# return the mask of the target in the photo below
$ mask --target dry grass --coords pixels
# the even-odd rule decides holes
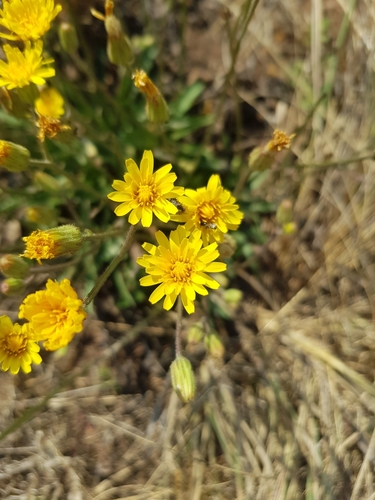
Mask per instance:
[[[269,220],[266,225],[272,234],[260,260],[265,272],[249,278],[247,267],[239,269],[239,277],[250,287],[234,321],[234,334],[222,326],[228,349],[224,362],[202,357],[199,345],[190,355],[198,377],[198,397],[192,405],[183,406],[172,392],[163,366],[170,353],[158,360],[143,340],[150,337],[157,347],[160,334],[173,337],[173,328],[160,332],[152,320],[135,328],[90,321],[88,341],[62,359],[53,359],[32,378],[19,379],[15,388],[13,378],[1,374],[1,429],[59,385],[59,372],[70,377],[61,393],[51,395],[44,409],[29,415],[31,419],[1,441],[0,497],[6,499],[91,500],[150,499],[232,499],[375,499],[375,389],[374,382],[375,340],[374,330],[375,306],[374,243],[375,225],[375,161],[371,159],[374,142],[375,3],[371,0],[316,0],[308,1],[261,2],[242,41],[236,65],[237,99],[250,103],[270,126],[291,130],[302,127],[291,153],[261,188],[260,194],[274,201],[289,197],[296,200],[295,213],[299,231],[292,237],[279,236]],[[200,3],[211,23],[201,34],[217,65],[213,87],[219,90],[232,63],[223,30],[222,6],[214,0]],[[208,53],[188,43],[199,35],[187,24],[187,63],[194,78],[209,78],[203,64]],[[260,141],[258,136],[238,139],[233,149],[240,151]],[[142,394],[117,394],[117,385],[144,389]],[[228,6],[234,23],[242,2],[232,2]],[[322,87],[326,94],[309,121],[308,112],[321,97]],[[137,378],[142,371],[148,374],[143,386]],[[306,168],[290,168],[297,162]],[[346,162],[367,155],[365,160]]]

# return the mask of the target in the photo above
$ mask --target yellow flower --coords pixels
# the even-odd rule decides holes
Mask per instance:
[[[39,115],[36,124],[39,130],[37,137],[41,142],[44,142],[46,137],[53,140],[57,135],[61,141],[65,133],[65,139],[72,139],[72,130],[70,126],[62,124],[59,119],[53,118],[46,116]]]
[[[125,163],[128,172],[124,175],[124,181],[119,180],[115,180],[112,186],[116,191],[109,194],[108,198],[116,202],[122,202],[115,210],[116,216],[123,216],[131,212],[128,219],[130,224],[135,225],[141,220],[142,227],[151,227],[153,216],[154,215],[165,223],[169,221],[172,214],[176,214],[178,210],[167,198],[174,198],[183,194],[183,187],[174,187],[174,183],[177,177],[175,173],[169,173],[172,168],[171,164],[166,165],[159,169],[153,174],[154,162],[152,151],[145,151],[139,169],[133,159],[127,159]]]
[[[290,148],[291,140],[295,137],[295,133],[289,136],[283,132],[277,129],[275,129],[273,133],[273,135],[272,140],[268,142],[265,148],[266,153],[268,151],[276,153],[281,151],[285,149],[289,149]]]
[[[19,48],[8,45],[2,46],[8,60],[8,63],[0,60],[0,86],[5,86],[9,89],[25,87],[31,83],[41,85],[45,83],[45,78],[53,77],[56,71],[50,67],[42,67],[53,62],[53,59],[42,60],[43,45],[42,41],[37,41],[33,47],[30,42],[26,42],[25,49],[22,53]]]
[[[33,232],[28,236],[23,238],[26,244],[26,248],[24,253],[19,256],[21,257],[25,257],[29,259],[36,259],[41,266],[41,259],[52,259],[60,256],[73,254],[81,248],[83,239],[80,229],[73,225],[68,224],[43,231],[39,229]]]
[[[0,24],[15,35],[0,33],[0,37],[6,38],[12,40],[36,40],[43,36],[50,28],[50,23],[62,9],[61,5],[54,5],[54,0],[6,0],[2,2],[3,7],[0,11]]]
[[[79,299],[76,292],[72,287],[68,279],[63,279],[60,284],[56,281],[48,280],[45,290],[41,290],[27,296],[24,300],[20,307],[19,317],[27,319],[30,323],[34,334],[32,338],[36,341],[44,341],[44,349],[53,351],[67,345],[73,338],[75,334],[81,332],[83,328],[83,322],[87,316],[82,307],[82,300]]]
[[[210,177],[207,187],[203,187],[196,190],[186,189],[184,197],[179,199],[182,209],[178,215],[173,217],[173,220],[180,222],[186,222],[185,226],[188,231],[196,230],[200,231],[204,244],[206,245],[211,242],[221,242],[224,238],[224,234],[231,230],[236,230],[241,222],[244,214],[238,210],[239,206],[235,203],[236,199],[232,196],[230,192],[222,187],[219,175],[215,174]]]
[[[201,295],[209,295],[205,286],[215,290],[220,287],[219,283],[205,273],[208,272],[222,272],[227,268],[225,263],[213,262],[219,255],[216,242],[202,249],[203,242],[200,238],[199,231],[195,231],[189,236],[185,228],[180,225],[176,230],[171,232],[169,240],[160,230],[155,234],[159,247],[145,242],[143,248],[151,255],[145,255],[137,260],[138,264],[144,267],[148,276],[142,277],[139,283],[143,286],[159,285],[153,292],[149,299],[152,304],[157,302],[165,295],[163,306],[166,310],[171,309],[179,294],[186,311],[190,314],[195,311],[194,302],[197,293]]]
[[[41,92],[39,98],[35,100],[35,109],[41,116],[53,118],[57,119],[64,114],[64,100],[60,93],[56,89],[52,88],[44,88]]]
[[[43,361],[38,353],[40,348],[36,342],[32,339],[30,325],[28,324],[20,325],[16,323],[14,325],[8,316],[0,316],[0,363],[2,363],[2,371],[9,371],[13,374],[17,374],[21,368],[26,373],[31,372],[31,363],[39,364]]]

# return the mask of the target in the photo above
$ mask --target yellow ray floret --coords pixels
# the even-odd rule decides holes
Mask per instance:
[[[243,218],[243,214],[236,203],[236,199],[232,196],[230,192],[222,187],[219,175],[215,174],[210,177],[207,187],[203,187],[196,190],[188,189],[185,190],[185,196],[178,200],[184,209],[172,219],[181,222],[186,222],[185,226],[188,231],[198,230],[201,234],[201,236],[205,245],[211,242],[221,242],[224,238],[224,234],[231,230],[237,230]]]
[[[16,323],[14,325],[8,316],[0,316],[0,360],[2,371],[9,371],[13,374],[17,374],[21,368],[25,374],[31,372],[31,363],[39,364],[43,361],[38,353],[40,348],[31,335],[32,332],[29,324],[20,325]]]
[[[64,100],[60,93],[54,88],[45,88],[41,90],[40,95],[35,101],[35,109],[39,115],[52,118],[57,119],[64,114]]]
[[[203,243],[197,230],[189,235],[184,227],[180,226],[176,230],[171,232],[169,240],[160,230],[155,234],[159,245],[155,246],[146,242],[142,247],[151,255],[145,255],[137,260],[138,264],[144,267],[148,275],[139,280],[142,286],[160,285],[153,292],[149,299],[152,305],[165,296],[163,307],[167,310],[171,309],[180,294],[185,310],[190,314],[195,310],[194,302],[197,294],[208,295],[207,287],[214,289],[219,288],[219,283],[205,273],[210,272],[221,272],[226,270],[226,264],[218,262],[213,262],[219,255],[216,242],[202,249]]]
[[[28,320],[34,332],[33,339],[36,341],[44,341],[44,349],[53,351],[67,345],[73,338],[75,334],[81,332],[83,328],[83,322],[86,317],[86,313],[82,307],[82,300],[79,299],[76,292],[72,287],[68,279],[64,279],[59,283],[48,279],[46,290],[41,290],[27,296],[24,300],[20,307],[19,317],[24,318]]]
[[[7,58],[8,64],[0,59],[0,86],[4,86],[9,89],[25,87],[31,83],[41,85],[45,83],[45,78],[53,77],[56,74],[54,68],[45,66],[53,62],[53,59],[49,59],[43,60],[42,56],[43,48],[43,43],[39,40],[32,46],[30,42],[26,42],[24,53],[19,48],[8,45],[2,46]]]
[[[0,24],[9,30],[10,34],[0,33],[0,37],[6,38],[12,40],[36,40],[42,37],[50,28],[50,24],[52,21],[62,9],[61,5],[55,5],[53,0],[6,0],[2,2],[3,7],[0,11]]]
[[[125,161],[127,172],[124,176],[124,181],[119,180],[115,180],[112,186],[116,191],[109,194],[107,197],[113,201],[122,203],[114,209],[117,216],[125,216],[130,212],[129,219],[129,223],[134,225],[141,221],[142,226],[147,227],[151,226],[154,215],[162,221],[166,223],[170,220],[172,214],[176,214],[178,210],[169,200],[182,195],[184,191],[182,187],[175,187],[174,183],[177,177],[175,173],[169,173],[173,166],[170,164],[163,166],[154,173],[154,159],[151,151],[145,151],[139,168],[132,158]]]

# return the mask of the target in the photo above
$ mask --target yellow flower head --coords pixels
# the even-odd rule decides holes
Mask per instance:
[[[186,222],[185,228],[189,231],[196,230],[200,231],[203,241],[205,245],[213,241],[221,242],[224,238],[224,234],[231,230],[236,230],[241,222],[244,214],[238,210],[239,206],[235,203],[236,199],[232,196],[230,192],[222,187],[219,175],[215,174],[210,177],[207,187],[200,188],[196,190],[186,189],[184,197],[179,200],[184,210],[172,219],[181,222]]]
[[[54,0],[6,0],[2,2],[3,7],[0,11],[0,24],[14,34],[8,34],[0,33],[0,37],[6,38],[12,40],[36,40],[43,36],[50,28],[50,23],[62,9],[61,5],[54,5]]]
[[[142,277],[139,283],[143,286],[159,285],[153,292],[149,299],[152,305],[165,296],[163,307],[167,310],[171,309],[180,294],[185,309],[190,314],[195,311],[194,303],[197,293],[201,295],[209,295],[205,286],[215,290],[220,287],[219,283],[205,273],[210,272],[218,273],[226,270],[226,264],[218,262],[213,262],[219,255],[216,242],[202,249],[203,242],[200,238],[199,231],[195,231],[189,236],[185,228],[180,225],[176,230],[171,232],[169,240],[160,230],[156,234],[156,238],[159,245],[157,247],[146,242],[142,247],[151,255],[145,255],[137,260],[138,264],[146,268],[146,272],[149,276]]]
[[[141,92],[145,94],[147,98],[151,99],[157,97],[160,93],[158,89],[151,80],[148,76],[144,70],[138,70],[136,69],[133,75],[134,84]]]
[[[73,254],[81,248],[83,240],[81,231],[75,225],[65,225],[43,231],[39,229],[31,233],[31,235],[23,238],[26,244],[26,248],[24,253],[19,256],[24,257],[31,259],[36,259],[41,266],[41,259],[52,259],[60,256]]]
[[[124,181],[119,180],[115,180],[112,186],[116,191],[109,194],[108,198],[116,202],[122,202],[116,208],[114,213],[118,216],[124,216],[130,212],[129,219],[129,224],[136,225],[140,220],[143,227],[151,227],[153,216],[154,215],[165,223],[169,221],[172,214],[176,214],[178,210],[168,199],[183,195],[183,187],[174,187],[174,183],[177,177],[175,173],[169,173],[172,168],[171,164],[166,165],[159,169],[153,174],[154,164],[154,159],[151,151],[145,151],[139,169],[133,159],[127,159],[125,163],[128,172],[124,175]]]
[[[20,325],[16,323],[14,325],[8,316],[0,316],[0,361],[3,371],[9,371],[13,374],[17,374],[21,368],[26,373],[31,372],[31,363],[39,364],[43,361],[38,353],[40,348],[36,342],[32,338],[30,334],[32,333],[29,324]]]
[[[279,152],[285,149],[289,149],[290,147],[291,141],[295,136],[295,134],[288,136],[283,132],[277,129],[275,131],[274,129],[272,140],[268,142],[265,148],[266,151],[275,152],[273,153]]]
[[[39,130],[37,137],[41,142],[44,142],[46,137],[52,139],[58,136],[61,140],[64,133],[66,136],[67,137],[72,134],[72,128],[68,125],[62,124],[60,120],[52,117],[48,116],[39,115],[36,124]]]
[[[134,84],[141,92],[145,94],[146,100],[146,114],[149,120],[154,123],[166,123],[169,118],[169,111],[165,100],[159,90],[148,76],[144,70],[135,70],[133,76]]]
[[[44,88],[41,92],[39,98],[35,100],[35,109],[39,115],[43,116],[57,119],[64,114],[64,100],[60,93],[56,89],[52,88]]]
[[[17,47],[13,47],[9,45],[2,46],[8,60],[8,64],[0,59],[0,87],[4,86],[9,89],[25,87],[31,83],[41,85],[45,83],[45,78],[53,77],[56,74],[54,68],[44,66],[53,62],[53,59],[42,60],[43,44],[39,39],[33,47],[30,42],[26,42],[24,53]]]
[[[73,338],[75,334],[81,332],[83,328],[83,322],[87,316],[82,307],[82,300],[79,299],[76,292],[72,287],[68,279],[64,279],[59,283],[48,279],[46,290],[41,290],[27,296],[24,300],[20,307],[19,317],[27,319],[30,323],[34,334],[32,338],[36,341],[44,341],[44,349],[53,351],[67,345]]]

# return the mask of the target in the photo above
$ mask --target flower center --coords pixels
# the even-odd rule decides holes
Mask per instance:
[[[153,183],[151,184],[140,184],[136,193],[136,196],[138,200],[138,203],[142,206],[152,206],[154,203],[157,196],[155,185]]]
[[[7,354],[12,356],[21,357],[27,348],[27,339],[24,335],[12,333],[5,338],[2,343],[2,348]]]
[[[175,282],[186,282],[189,280],[192,273],[192,266],[189,261],[185,261],[181,258],[178,259],[172,262],[170,273],[171,277]]]
[[[206,226],[204,225],[215,224],[220,214],[220,210],[217,205],[210,202],[203,202],[198,208],[197,213],[198,219],[200,224]]]
[[[54,309],[50,314],[51,322],[52,323],[56,324],[63,323],[67,320],[67,311],[65,310],[58,310]]]

